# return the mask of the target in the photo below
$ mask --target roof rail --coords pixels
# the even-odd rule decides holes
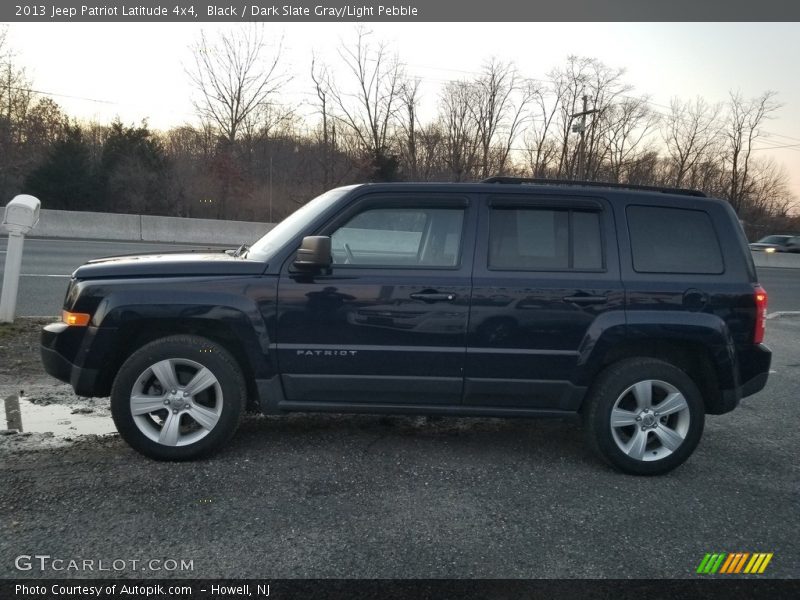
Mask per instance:
[[[680,195],[699,197],[708,197],[705,193],[699,190],[679,188],[674,188],[640,185],[601,182],[593,181],[562,180],[554,179],[501,176],[496,176],[482,180],[481,183],[498,184],[529,184],[573,186],[605,187],[610,188],[640,190]]]

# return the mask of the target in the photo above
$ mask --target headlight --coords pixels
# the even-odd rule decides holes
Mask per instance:
[[[767,253],[773,253],[777,250],[776,249],[772,247],[769,247],[765,249],[766,254]]]

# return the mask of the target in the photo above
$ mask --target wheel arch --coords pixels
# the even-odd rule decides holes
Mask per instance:
[[[142,316],[131,318],[129,310],[128,316],[120,320],[111,347],[103,349],[106,354],[103,368],[96,384],[97,396],[107,396],[110,392],[114,379],[125,360],[141,347],[155,340],[174,335],[187,334],[206,338],[219,344],[229,351],[241,369],[247,387],[248,409],[255,409],[258,405],[258,396],[255,379],[263,374],[265,359],[259,360],[258,353],[259,345],[255,339],[255,333],[238,323],[223,319],[194,317]]]
[[[739,384],[738,368],[734,343],[726,323],[716,315],[703,312],[627,310],[623,321],[618,318],[597,319],[581,346],[574,384],[590,386],[600,372],[611,364],[620,360],[639,356],[660,359],[675,365],[689,374],[703,396],[707,414],[721,414],[731,409],[723,391],[737,388]]]
[[[644,357],[662,360],[678,367],[690,377],[701,392],[707,414],[716,414],[723,400],[720,385],[720,377],[712,351],[707,345],[695,340],[691,340],[657,337],[648,337],[635,339],[625,339],[609,347],[602,355],[597,357],[590,366],[588,375],[590,380],[596,378],[601,371],[613,364],[628,358]]]

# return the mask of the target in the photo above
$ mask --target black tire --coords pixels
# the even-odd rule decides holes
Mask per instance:
[[[111,390],[111,413],[118,431],[123,439],[137,451],[153,459],[179,461],[192,459],[211,454],[225,444],[235,432],[246,403],[246,386],[238,363],[225,348],[213,341],[195,335],[175,335],[150,342],[129,356],[118,371]],[[152,403],[175,402],[178,408],[159,408],[135,418],[132,406],[134,392],[141,398],[153,398]],[[185,385],[204,367],[214,377],[214,382],[195,395],[189,393],[193,390]],[[150,367],[158,365],[171,365],[171,373],[177,383],[174,395],[171,390],[162,389],[161,380]],[[164,432],[171,411],[176,422],[176,444],[181,440],[185,445],[167,445],[152,437]],[[202,416],[214,413],[201,427]],[[182,409],[176,402],[184,402]]]
[[[584,427],[589,445],[600,457],[617,469],[626,473],[640,475],[659,475],[671,471],[687,460],[697,446],[703,432],[705,412],[702,396],[692,379],[677,367],[667,362],[652,358],[640,357],[621,360],[602,371],[591,388],[583,408]],[[678,412],[663,416],[652,410],[648,414],[641,412],[639,401],[631,388],[637,384],[647,389],[649,381],[653,402],[652,407],[657,408],[668,397],[668,387],[675,388],[685,401],[685,407]],[[636,414],[636,424],[612,427],[611,420],[615,404],[621,415]],[[684,440],[673,449],[662,441],[662,437],[669,437],[679,428]],[[633,437],[643,435],[644,444],[635,444]],[[631,458],[637,454],[636,445],[642,453],[641,458]],[[629,449],[630,455],[621,448],[620,443]],[[624,415],[618,423],[627,423]],[[675,403],[681,401],[676,395]],[[676,442],[669,440],[670,446]]]

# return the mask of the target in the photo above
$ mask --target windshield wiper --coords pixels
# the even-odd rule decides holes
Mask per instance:
[[[250,246],[245,243],[243,243],[234,251],[232,255],[233,257],[237,257],[241,256],[245,253],[250,249]]]

